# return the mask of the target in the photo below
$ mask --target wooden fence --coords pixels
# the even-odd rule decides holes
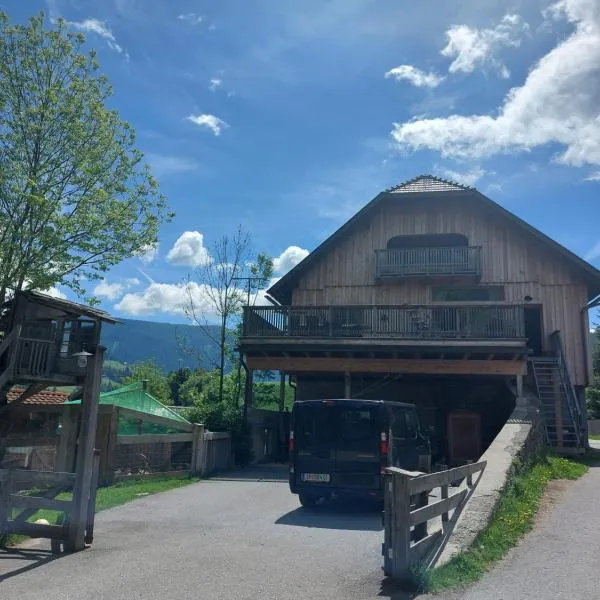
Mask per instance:
[[[477,484],[486,465],[486,460],[431,474],[407,471],[396,467],[386,469],[385,484],[384,534],[383,554],[384,558],[384,574],[396,580],[409,581],[415,568],[428,568],[432,566],[451,533],[462,510]],[[428,522],[441,517],[441,527],[432,533],[428,533]],[[463,479],[467,482],[457,492],[449,496],[450,487]],[[435,496],[432,491],[440,488],[440,499],[430,503],[430,496]],[[473,478],[474,473],[481,473],[474,483]]]
[[[35,471],[18,469],[0,469],[0,539],[8,534],[17,534],[37,538],[48,538],[52,540],[53,551],[59,549],[62,543],[66,549],[74,549],[78,525],[71,518],[73,511],[77,509],[77,500],[72,494],[76,479],[76,473]],[[83,512],[85,521],[83,525],[86,544],[92,544],[99,460],[99,453],[95,452],[92,467],[91,487],[87,498],[84,498],[85,508]],[[59,511],[62,515],[59,524],[42,524],[29,521],[41,509]],[[66,492],[70,493],[72,498],[62,499],[56,497]]]

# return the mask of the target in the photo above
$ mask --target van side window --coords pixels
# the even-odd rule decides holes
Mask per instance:
[[[417,435],[417,424],[415,415],[413,411],[405,410],[399,410],[393,410],[391,422],[391,434],[393,438],[404,439],[414,439]]]

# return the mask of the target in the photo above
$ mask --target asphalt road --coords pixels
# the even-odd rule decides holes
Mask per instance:
[[[250,478],[235,481],[210,480],[158,495],[142,498],[130,504],[103,512],[97,516],[94,545],[85,551],[51,560],[42,547],[17,557],[0,554],[0,599],[5,600],[112,600],[222,599],[365,600],[379,597],[381,578],[381,515],[373,511],[338,511],[313,514],[300,508],[296,497],[291,495],[285,481],[260,481]]]

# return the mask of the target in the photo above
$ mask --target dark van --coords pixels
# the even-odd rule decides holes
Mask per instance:
[[[315,400],[295,402],[292,410],[290,430],[290,490],[298,495],[302,506],[314,507],[320,499],[351,498],[371,498],[381,501],[383,496],[383,474],[385,467],[392,465],[416,471],[420,461],[419,456],[430,454],[429,442],[421,434],[415,405],[390,401],[341,399],[337,400]]]

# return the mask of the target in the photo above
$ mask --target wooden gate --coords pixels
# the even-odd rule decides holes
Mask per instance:
[[[487,463],[482,461],[431,474],[408,471],[394,467],[386,468],[385,483],[384,540],[382,551],[384,558],[384,574],[392,578],[403,581],[411,581],[413,569],[431,568],[440,554],[435,551],[441,549],[451,533],[462,510],[479,480]],[[428,523],[437,517],[441,517],[441,526],[432,533],[428,533]],[[464,479],[467,484],[449,497],[449,488]],[[432,503],[428,502],[432,492],[436,487],[440,489],[440,499]],[[474,483],[473,475],[479,472],[480,475]]]
[[[52,548],[56,551],[63,546],[65,550],[73,550],[76,525],[70,517],[76,507],[76,502],[72,494],[76,481],[77,473],[48,472],[13,469],[1,469],[0,474],[0,538],[10,534],[18,534],[36,538],[48,538],[52,540]],[[99,452],[94,452],[92,479],[89,495],[85,500],[85,544],[91,544],[93,539],[93,530],[99,462]],[[58,512],[59,516],[54,523],[42,524],[32,522],[39,510],[49,510]]]

